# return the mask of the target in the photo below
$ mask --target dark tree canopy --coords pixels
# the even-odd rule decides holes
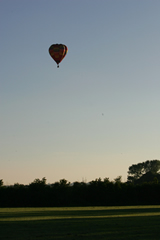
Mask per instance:
[[[3,186],[3,179],[0,179],[0,187]]]
[[[160,161],[158,160],[148,160],[146,161],[141,163],[135,164],[129,167],[128,176],[128,181],[132,182],[136,182],[140,180],[141,179],[145,179],[145,181],[150,181],[151,177],[153,178],[159,176],[160,165]]]

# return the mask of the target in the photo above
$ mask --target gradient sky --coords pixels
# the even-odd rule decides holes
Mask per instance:
[[[0,178],[8,185],[16,183],[28,184],[36,178],[46,177],[48,183],[53,183],[63,178],[71,182],[78,181],[88,181],[108,177],[112,180],[121,174],[123,182],[127,179],[128,166],[148,160],[160,159],[160,0],[47,0],[0,0]],[[67,45],[68,53],[58,69],[56,64],[48,54],[48,48],[55,43],[61,43]]]

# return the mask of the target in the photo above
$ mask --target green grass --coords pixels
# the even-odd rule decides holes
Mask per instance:
[[[7,240],[47,240],[53,239],[66,240],[81,240],[79,239],[92,240],[98,239],[107,240],[115,240],[120,239],[135,240],[160,240],[160,230],[159,226],[160,222],[160,206],[138,206],[134,207],[93,207],[59,208],[0,208],[0,239]]]

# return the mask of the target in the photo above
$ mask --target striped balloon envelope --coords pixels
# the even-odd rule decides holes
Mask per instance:
[[[59,64],[63,59],[66,55],[68,51],[68,50],[67,46],[66,46],[62,44],[54,44],[50,46],[49,51],[50,56],[52,57],[57,64],[57,67],[59,67]]]

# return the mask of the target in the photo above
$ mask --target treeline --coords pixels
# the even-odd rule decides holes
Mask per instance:
[[[121,176],[117,177],[114,181],[109,181],[109,178],[106,178],[102,181],[101,178],[96,179],[88,183],[82,182],[77,182],[71,183],[64,179],[62,179],[58,182],[51,184],[46,184],[46,178],[36,179],[31,183],[29,185],[15,184],[12,186],[4,186],[2,178],[0,181],[0,207],[51,207],[74,206],[103,206],[126,205],[153,205],[157,204],[160,205],[160,160],[148,160],[142,163],[134,164],[129,167],[127,182],[123,183],[121,180]]]
[[[2,179],[0,186],[0,207],[51,207],[74,206],[103,206],[126,205],[160,205],[160,184],[156,177],[153,181],[140,184],[135,184],[131,182],[127,182],[125,183],[121,182],[121,177],[117,177],[114,181],[109,181],[108,177],[103,180],[96,179],[88,183],[82,182],[77,182],[71,183],[64,179],[62,179],[58,182],[51,184],[46,184],[46,178],[36,179],[31,183],[29,185],[15,184],[12,186],[4,186]]]

